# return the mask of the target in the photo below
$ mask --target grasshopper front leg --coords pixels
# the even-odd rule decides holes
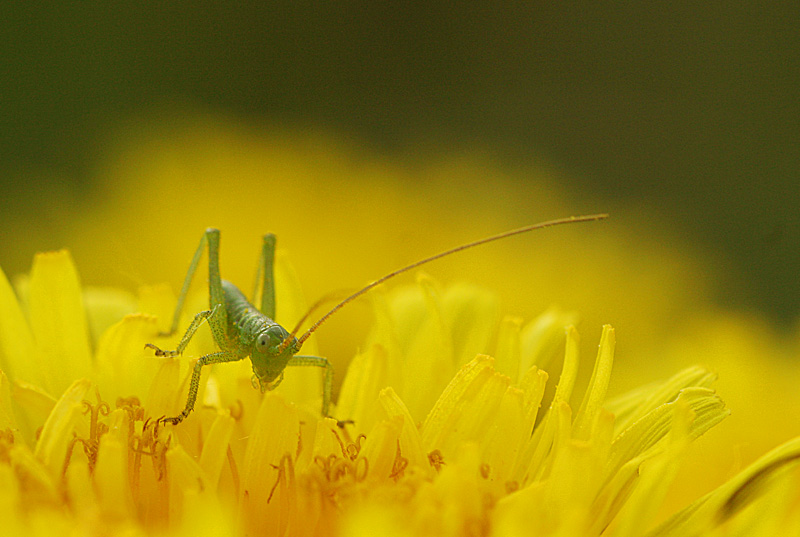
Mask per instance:
[[[176,425],[182,422],[192,411],[194,407],[199,389],[199,385],[201,374],[201,370],[203,366],[227,362],[237,361],[244,358],[236,354],[225,351],[221,351],[203,356],[196,361],[192,373],[187,401],[184,409],[178,416],[169,418],[162,418],[162,421],[169,422]]]
[[[156,356],[174,357],[179,355],[183,352],[197,330],[201,326],[202,322],[214,315],[216,308],[213,310],[207,310],[197,313],[175,350],[163,350],[153,344],[147,343],[144,347],[154,349]]]
[[[331,397],[334,370],[329,360],[323,357],[303,355],[295,355],[287,363],[288,366],[310,366],[324,368],[322,414],[325,417],[329,417],[329,409]]]

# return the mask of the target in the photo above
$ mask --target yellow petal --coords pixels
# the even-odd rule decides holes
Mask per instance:
[[[164,359],[155,357],[153,351],[145,348],[145,343],[155,340],[157,332],[157,322],[155,317],[140,314],[126,316],[107,330],[99,341],[96,361],[99,383],[103,388],[103,395],[107,400],[114,401],[119,397],[142,396],[146,393],[155,375]]]
[[[522,374],[520,370],[521,364],[520,333],[522,324],[522,318],[508,316],[502,321],[498,337],[497,347],[494,355],[495,361],[495,369],[499,372],[508,376],[516,383]]]
[[[30,319],[32,331],[38,348],[49,363],[42,364],[42,386],[54,394],[62,393],[76,378],[89,378],[92,372],[92,365],[87,322],[78,275],[70,255],[65,249],[57,252],[37,254],[34,260],[30,278]]]
[[[331,453],[342,457],[342,450],[343,442],[338,429],[337,422],[330,418],[324,418],[319,420],[317,426],[315,427],[311,453],[312,455],[311,460],[305,462],[312,462],[316,458],[327,458]]]
[[[281,478],[281,461],[285,456],[294,457],[298,449],[298,435],[300,428],[297,410],[274,391],[264,397],[249,439],[241,475],[240,510],[240,521],[247,534],[272,535],[284,532],[291,517],[282,500],[282,487],[278,486],[274,496],[270,498],[272,488]],[[294,482],[294,475],[283,476],[284,482]],[[291,473],[284,465],[284,472]]]
[[[673,401],[682,388],[695,387],[710,388],[718,376],[699,366],[692,366],[681,371],[665,381],[663,380],[647,384],[607,401],[605,407],[615,415],[617,429],[622,430],[654,409],[661,405]]]
[[[577,376],[579,364],[579,346],[580,338],[578,333],[574,326],[569,326],[566,331],[566,339],[565,356],[561,373],[554,397],[554,401],[563,401],[569,403]]]
[[[542,530],[539,535],[551,535],[553,526],[559,522],[557,514],[548,512],[544,499],[545,483],[540,482],[517,491],[499,500],[491,516],[492,528],[492,535],[506,537],[525,537],[537,534],[533,532],[532,526]]]
[[[388,322],[391,326],[391,330],[402,354],[407,355],[410,347],[414,342],[415,338],[422,334],[424,326],[429,323],[426,301],[420,286],[402,286],[392,290],[387,302],[389,318]],[[376,294],[382,294],[381,290],[377,289]]]
[[[36,457],[56,476],[61,472],[67,449],[73,437],[73,431],[77,432],[79,437],[87,438],[88,429],[86,421],[82,416],[83,402],[91,385],[90,381],[82,378],[73,382],[58,401],[45,422],[40,436],[36,444],[35,453]]]
[[[673,426],[674,406],[686,403],[695,415],[690,430],[692,437],[696,438],[724,419],[729,413],[724,404],[712,389],[705,388],[686,388],[680,392],[676,401],[664,404],[653,410],[630,426],[614,440],[608,462],[607,471],[612,474],[626,462],[650,450],[667,435]]]
[[[577,375],[579,360],[578,346],[579,340],[578,334],[574,327],[568,327],[567,332],[567,340],[564,360],[561,373],[554,397],[549,409],[541,422],[527,441],[519,460],[515,474],[514,480],[520,483],[526,483],[537,478],[544,470],[543,462],[550,451],[557,425],[557,417],[553,409],[562,403],[568,403]]]
[[[97,495],[102,507],[102,511],[107,514],[124,520],[132,517],[135,513],[128,474],[128,446],[120,436],[115,434],[106,434],[101,437],[98,451],[97,462],[94,472]]]
[[[453,413],[458,410],[460,401],[473,394],[473,385],[480,386],[485,384],[487,378],[494,374],[492,358],[487,356],[479,356],[461,368],[441,396],[439,400],[428,415],[422,427],[423,444],[427,446],[438,446],[440,437],[444,434]]]
[[[601,487],[593,506],[595,517],[589,534],[599,534],[613,521],[620,510],[624,506],[638,482],[642,458],[634,458],[624,465]]]
[[[211,487],[216,488],[222,468],[227,459],[229,442],[232,434],[235,422],[230,416],[222,414],[218,414],[211,427],[205,440],[201,456],[199,462],[200,466],[208,477],[208,482]]]
[[[59,505],[61,500],[56,479],[60,476],[61,468],[55,471],[48,467],[25,446],[15,445],[10,449],[9,458],[12,466],[18,475],[25,476],[24,489],[19,491],[24,499],[34,505]]]
[[[26,535],[25,521],[20,512],[20,499],[19,482],[13,468],[9,465],[3,463],[0,467],[0,518],[3,522],[3,532],[10,537]]]
[[[430,487],[420,489],[414,501],[414,517],[413,522],[417,527],[418,533],[455,537],[467,534],[481,534],[486,520],[486,498],[480,467],[479,447],[475,444],[468,442],[463,445],[459,452],[447,460],[438,477]]]
[[[403,428],[403,416],[396,416],[387,420],[382,420],[375,425],[367,436],[363,449],[359,456],[367,460],[369,465],[367,478],[370,483],[376,484],[383,483],[392,477],[396,459],[398,455],[399,437]],[[402,456],[402,451],[399,455]]]
[[[551,473],[546,482],[544,507],[558,522],[557,527],[561,526],[561,535],[579,535],[585,532],[590,522],[589,516],[591,512],[589,506],[596,492],[595,487],[602,471],[602,461],[598,461],[590,443],[572,440],[564,443],[554,457]]]
[[[143,405],[147,409],[149,417],[156,418],[163,416],[175,416],[183,410],[188,391],[187,383],[179,383],[180,364],[177,359],[169,358],[160,358],[158,370],[153,378]]]
[[[381,391],[379,397],[380,403],[387,416],[391,418],[398,416],[403,417],[403,426],[399,439],[402,456],[408,460],[409,467],[413,468],[417,467],[428,473],[432,470],[422,445],[422,441],[419,430],[413,422],[412,418],[408,410],[392,388],[390,387]]]
[[[397,328],[392,311],[393,304],[390,304],[383,289],[377,288],[372,291],[370,296],[373,308],[375,320],[363,347],[368,349],[377,344],[385,350],[387,359],[387,378],[385,386],[392,386],[397,392],[402,392],[404,380],[403,363],[403,356],[397,332]],[[350,374],[348,365],[347,376]]]
[[[424,324],[415,330],[408,324],[398,335],[401,341],[407,340],[408,346],[405,353],[403,390],[399,394],[415,419],[420,420],[434,403],[450,379],[454,368],[453,350],[445,317],[442,307],[441,292],[437,285],[430,277],[420,274],[417,280],[423,295],[425,307]]]
[[[645,462],[640,467],[640,476],[634,492],[619,515],[619,525],[614,533],[615,537],[623,537],[640,535],[642,529],[651,525],[678,470],[680,461],[690,441],[690,426],[695,415],[686,399],[679,398],[673,408],[672,427],[666,449],[654,458]]]
[[[423,445],[428,452],[439,448],[446,459],[451,458],[464,442],[483,438],[485,429],[494,421],[496,411],[510,383],[509,378],[494,371],[492,358],[479,355],[476,359],[462,367],[442,394],[431,411],[422,428]]]
[[[597,357],[590,382],[579,410],[576,414],[574,427],[575,431],[575,438],[584,439],[588,437],[590,427],[605,402],[605,397],[610,379],[615,347],[615,337],[613,328],[606,324],[603,328]]]
[[[39,387],[19,380],[14,383],[12,390],[12,400],[14,404],[15,414],[22,436],[27,444],[31,446],[35,445],[36,432],[50,414],[56,403],[56,399]]]
[[[89,461],[79,443],[74,448],[68,465],[63,476],[63,486],[66,494],[70,501],[70,507],[82,516],[93,516],[98,511],[99,500],[97,496],[94,479],[89,469]]]
[[[545,371],[539,370],[536,366],[532,366],[523,377],[519,386],[523,392],[523,396],[525,415],[525,423],[523,426],[524,430],[530,434],[533,430],[544,393],[547,381],[549,377]]]
[[[499,313],[499,300],[495,294],[485,289],[470,284],[454,284],[447,288],[443,296],[443,305],[447,324],[450,329],[455,366],[460,366],[472,360],[476,354],[487,352],[489,343],[494,333]]]
[[[795,438],[774,449],[759,459],[726,483],[700,499],[672,517],[649,535],[651,537],[662,537],[695,534],[704,534],[717,525],[735,527],[737,516],[749,506],[780,485],[780,478],[793,477],[786,474],[786,469],[800,462],[800,438]],[[772,512],[771,516],[787,518],[788,512],[778,513]],[[786,535],[792,534],[790,528],[782,528],[782,533]],[[789,505],[789,509],[795,510],[796,506]],[[795,529],[798,521],[795,516]],[[769,502],[768,496],[765,500]]]
[[[11,390],[9,379],[1,369],[0,372],[0,430],[4,430],[8,429],[13,431],[18,429],[17,422],[12,405]]]
[[[88,287],[83,289],[83,297],[86,305],[87,317],[92,342],[98,342],[103,333],[111,326],[124,317],[137,311],[136,299],[130,292],[114,288],[106,288]]]
[[[42,368],[41,359],[37,352],[31,331],[14,293],[3,271],[0,269],[0,367],[12,381],[19,377],[32,383],[41,379],[40,366]]]
[[[556,308],[550,308],[523,327],[520,335],[521,343],[521,370],[525,371],[535,364],[539,369],[550,370],[550,365],[558,356],[558,352],[563,346],[565,328],[574,324],[577,320],[577,314],[569,312],[564,312]]]
[[[176,445],[165,452],[169,471],[168,475],[169,483],[170,513],[170,519],[174,521],[181,521],[184,515],[183,510],[186,499],[184,495],[188,495],[191,500],[195,500],[205,504],[212,504],[216,503],[215,495],[210,487],[208,477],[199,465],[186,451],[181,445]]]
[[[498,490],[504,490],[507,482],[511,480],[512,472],[532,429],[532,423],[528,423],[525,411],[524,392],[518,388],[508,387],[501,400],[494,419],[484,433],[482,459],[490,479],[500,487]]]
[[[196,537],[202,535],[207,535],[217,537],[233,537],[237,535],[235,524],[221,507],[220,502],[212,495],[189,489],[183,491],[182,518],[179,528],[174,534],[184,537]]]
[[[337,414],[340,419],[352,419],[358,431],[369,431],[377,421],[379,408],[375,403],[381,390],[388,385],[389,381],[389,358],[385,348],[378,344],[370,345],[368,350],[355,356],[350,364],[342,386],[337,404]]]
[[[150,285],[140,286],[138,290],[137,299],[138,305],[137,310],[142,313],[151,315],[157,318],[158,328],[158,332],[167,332],[171,329],[171,325],[177,300],[175,294],[170,286],[166,284],[159,285]]]

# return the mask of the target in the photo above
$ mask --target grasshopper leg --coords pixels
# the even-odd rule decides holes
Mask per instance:
[[[275,319],[276,313],[275,284],[274,286],[274,262],[276,238],[274,234],[267,234],[263,236],[262,251],[260,256],[252,298],[254,304],[258,302],[259,288],[261,292],[260,299],[260,311],[270,319]]]
[[[175,350],[163,350],[156,346],[149,343],[145,344],[145,347],[154,349],[156,356],[163,356],[172,357],[181,355],[197,330],[201,325],[203,321],[207,319],[213,315],[215,310],[206,310],[197,313]]]
[[[323,390],[322,413],[324,417],[329,417],[329,408],[331,397],[334,370],[329,360],[323,357],[303,355],[295,355],[288,361],[287,366],[310,366],[324,368]]]
[[[191,283],[199,265],[204,249],[208,246],[209,258],[209,295],[211,309],[224,304],[224,298],[219,267],[219,247],[220,233],[218,229],[208,228],[204,234],[190,264],[180,292],[169,331],[158,335],[167,336],[174,334],[177,330],[181,314],[187,298]],[[221,326],[225,326],[226,318],[225,312],[220,312],[217,321]]]
[[[194,408],[198,392],[202,367],[206,365],[210,365],[218,363],[237,361],[243,358],[235,353],[225,351],[221,351],[203,356],[196,361],[192,373],[187,401],[184,410],[177,416],[169,418],[163,418],[162,421],[171,423],[174,425],[181,423],[191,413]]]

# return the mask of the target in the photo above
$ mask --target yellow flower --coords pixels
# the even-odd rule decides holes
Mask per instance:
[[[0,509],[5,535],[71,534],[180,535],[626,535],[766,534],[800,529],[796,509],[798,478],[788,470],[800,457],[800,441],[793,440],[775,450],[721,487],[657,527],[656,514],[690,442],[724,419],[729,412],[710,386],[716,377],[701,367],[691,367],[669,378],[607,401],[615,348],[614,329],[604,327],[591,378],[582,398],[574,395],[579,366],[577,330],[568,327],[562,352],[563,329],[575,316],[552,309],[528,324],[514,318],[503,319],[495,335],[498,307],[491,293],[465,285],[443,289],[423,275],[416,286],[372,294],[377,322],[346,374],[334,415],[354,422],[339,428],[335,420],[319,417],[320,378],[288,372],[285,386],[264,396],[251,388],[248,361],[220,365],[205,373],[195,412],[178,427],[162,425],[159,416],[176,414],[185,401],[190,360],[215,348],[209,333],[202,330],[180,359],[155,358],[143,345],[156,339],[175,301],[165,287],[142,288],[135,307],[133,298],[119,291],[83,294],[70,255],[64,251],[37,255],[29,280],[19,285],[19,301],[4,275],[0,279]],[[279,312],[284,320],[296,319],[304,308],[296,277],[283,256],[278,259]],[[134,308],[147,313],[131,313],[111,325],[107,316]],[[557,382],[548,379],[556,370],[560,354],[564,356]],[[199,310],[205,299],[200,292],[193,301]]]

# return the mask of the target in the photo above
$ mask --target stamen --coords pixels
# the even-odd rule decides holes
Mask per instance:
[[[408,467],[409,461],[408,459],[402,456],[401,451],[399,439],[397,441],[397,446],[396,455],[393,464],[391,473],[389,477],[396,482],[402,477],[406,468]]]

